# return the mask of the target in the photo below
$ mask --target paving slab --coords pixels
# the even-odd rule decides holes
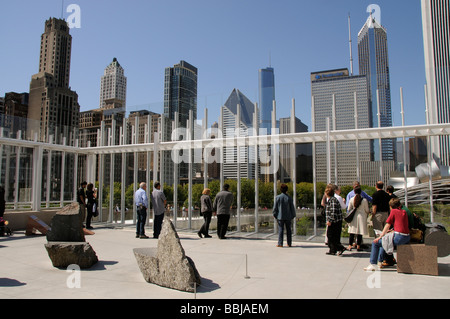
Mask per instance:
[[[362,271],[369,262],[369,251],[357,252],[346,252],[341,256],[330,256],[325,254],[328,248],[321,242],[294,241],[293,247],[278,248],[274,239],[254,239],[234,233],[225,240],[220,240],[213,234],[213,238],[201,239],[193,232],[178,232],[187,256],[193,259],[202,278],[202,284],[195,293],[182,292],[146,283],[139,269],[133,252],[134,248],[157,247],[157,239],[135,239],[134,227],[119,228],[96,228],[95,235],[86,237],[98,256],[100,262],[88,270],[75,271],[54,268],[44,246],[47,241],[45,236],[26,237],[24,232],[16,232],[12,238],[0,238],[0,299],[137,299],[226,300],[330,299],[450,299],[450,256],[439,258],[439,276],[400,274],[393,268],[372,272]]]

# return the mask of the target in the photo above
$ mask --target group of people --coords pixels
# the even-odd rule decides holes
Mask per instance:
[[[85,220],[87,224],[82,226],[88,229],[94,229],[91,225],[92,218],[98,216],[97,191],[92,183],[88,184],[85,180],[80,186],[77,193],[77,202],[79,203],[83,224]]]
[[[234,196],[229,190],[230,186],[225,183],[224,190],[216,195],[214,202],[210,199],[211,190],[206,187],[202,193],[201,200],[201,214],[204,219],[204,223],[198,232],[199,238],[212,238],[209,234],[209,229],[213,213],[217,215],[217,234],[220,239],[226,239],[226,233],[228,228],[230,217],[230,211],[234,200]],[[151,199],[154,212],[154,220],[153,225],[154,229],[153,238],[159,238],[165,213],[167,206],[167,200],[162,190],[159,181],[154,184],[154,190],[151,194]],[[146,183],[141,183],[139,189],[135,194],[135,203],[137,207],[137,215],[136,238],[149,238],[145,233],[145,225],[147,217],[147,211],[149,207],[148,199],[146,193]]]
[[[362,190],[359,182],[353,182],[353,190],[349,192],[345,200],[340,196],[340,188],[332,184],[327,185],[322,201],[325,211],[327,229],[326,234],[326,243],[329,248],[328,255],[341,255],[346,251],[356,250],[361,251],[363,237],[368,235],[368,216],[372,215],[373,228],[377,237],[372,243],[370,265],[364,270],[375,270],[396,263],[389,248],[385,248],[409,243],[410,239],[409,231],[411,227],[411,214],[408,210],[393,193],[393,189],[390,185],[384,192],[384,185],[381,181],[376,183],[376,191],[371,197]],[[217,214],[217,235],[219,239],[225,239],[230,219],[230,213],[234,198],[229,185],[225,184],[222,191],[216,195],[214,201],[210,200],[211,190],[205,187],[201,197],[201,215],[205,220],[197,234],[201,238],[211,238],[209,231],[212,216]],[[273,209],[273,217],[277,220],[279,234],[277,247],[283,247],[284,231],[286,229],[287,245],[292,247],[292,237],[291,224],[296,216],[296,210],[291,197],[287,193],[289,187],[285,184],[281,184],[281,194],[276,197]],[[86,216],[86,228],[91,229],[91,219],[96,214],[97,195],[93,185],[83,182],[78,193],[78,200],[84,220]],[[167,205],[167,200],[161,188],[160,182],[156,182],[151,197],[154,212],[153,233],[153,238],[159,238]],[[145,226],[149,204],[146,191],[147,187],[146,183],[141,183],[139,188],[135,194],[135,203],[137,211],[136,238],[149,238],[145,233]],[[349,244],[346,248],[341,242],[341,235],[343,222],[348,222]],[[354,217],[346,219],[350,213]]]
[[[154,189],[151,195],[151,199],[154,212],[153,229],[153,238],[158,239],[161,232],[162,225],[167,204],[167,200],[164,193],[161,189],[161,185],[158,181],[154,185]],[[149,238],[145,232],[145,225],[147,218],[147,211],[149,208],[149,203],[146,191],[147,187],[146,183],[141,183],[140,188],[136,191],[135,196],[135,204],[137,208],[136,238],[145,239]]]
[[[393,193],[393,186],[388,186],[384,192],[384,183],[380,181],[376,185],[376,191],[371,197],[362,190],[359,182],[354,182],[353,189],[347,196],[345,202],[339,194],[339,190],[337,186],[330,184],[326,186],[324,198],[322,204],[325,208],[327,228],[326,236],[329,250],[326,254],[333,255],[340,255],[347,250],[351,251],[355,247],[357,251],[361,251],[362,240],[364,236],[368,236],[368,218],[371,214],[373,227],[376,237],[372,244],[370,260],[370,265],[364,270],[371,271],[396,264],[393,255],[393,247],[409,243],[410,239],[410,229],[412,226],[411,219],[412,215],[408,209],[402,205],[400,201]],[[351,214],[354,217],[347,219],[349,236],[349,243],[348,247],[343,246],[340,241],[343,221]],[[369,203],[373,204],[370,210]],[[346,210],[346,214],[342,212]]]

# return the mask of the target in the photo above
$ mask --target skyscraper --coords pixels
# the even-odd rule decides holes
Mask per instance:
[[[75,139],[78,128],[80,107],[78,103],[78,97],[77,93],[71,90],[69,86],[72,42],[72,37],[69,32],[70,30],[66,21],[61,19],[51,18],[45,22],[45,30],[41,37],[39,73],[33,75],[30,85],[28,119],[33,120],[28,126],[27,130],[31,135],[38,131],[39,141],[47,141],[50,135],[54,135],[56,140],[62,135],[68,138],[71,136]]]
[[[124,74],[124,70],[115,57],[112,62],[105,68],[104,73],[101,79],[100,102],[100,108],[105,108],[105,100],[112,99],[116,99],[122,101],[124,109],[126,106],[127,82],[127,78]]]
[[[331,70],[311,73],[312,104],[312,120],[314,132],[327,130],[327,118],[330,118],[330,130],[344,130],[370,128],[370,103],[369,99],[367,77],[362,75],[350,76],[348,69]],[[361,162],[370,162],[373,158],[373,141],[359,141],[358,150],[355,141],[344,141],[331,145],[331,154],[327,154],[326,143],[316,143],[316,160],[317,180],[321,182],[331,182],[341,185],[350,185],[358,176],[356,168],[358,159]],[[327,179],[328,167],[330,170],[331,180]],[[330,167],[327,166],[327,158],[330,158]],[[355,115],[357,111],[357,123],[355,123]],[[367,185],[365,180],[360,181]]]
[[[237,133],[238,128],[241,137],[253,135],[252,128],[254,127],[255,105],[241,92],[237,89],[234,89],[223,107],[222,129],[224,138],[235,138]],[[237,147],[225,147],[224,150],[223,164],[224,178],[238,178],[238,160],[240,164],[240,178],[255,179],[255,160],[256,162],[254,148],[247,146],[242,146],[238,148],[240,155],[238,159]],[[237,118],[238,112],[238,104],[240,108],[240,119]]]
[[[194,120],[197,120],[197,89],[198,69],[184,61],[180,61],[180,63],[165,69],[165,76],[164,99],[164,117],[174,120],[175,112],[179,112],[179,120],[178,127],[186,127],[187,120],[189,119],[189,111],[193,111]]]
[[[165,122],[175,121],[175,112],[179,113],[179,120],[177,124],[177,128],[188,128],[187,123],[189,119],[190,111],[192,111],[194,124],[197,118],[197,89],[198,69],[185,61],[180,61],[180,63],[165,69],[164,104],[164,116],[160,119]],[[173,169],[170,152],[162,152],[163,162],[166,166],[164,167],[163,178],[166,181],[172,180]],[[182,162],[178,166],[180,179],[186,179],[189,175],[189,163]],[[168,124],[166,124],[162,133],[163,140],[170,139],[172,126]],[[196,171],[200,169],[198,165],[194,165],[192,170]],[[195,161],[192,156],[191,161]]]
[[[449,63],[450,49],[450,24],[449,17],[450,11],[449,4],[449,0],[422,0],[422,12],[426,75],[427,87],[426,97],[429,113],[428,115],[430,124],[450,123],[450,67]],[[431,148],[433,153],[440,159],[442,164],[446,166],[450,166],[450,140],[449,136],[431,138]]]
[[[274,69],[270,67],[269,68],[261,69],[259,71],[259,93],[260,113],[260,117],[261,123],[260,128],[267,130],[267,134],[270,135],[272,127],[272,118],[273,102],[275,99],[275,82]]]
[[[369,95],[371,106],[370,119],[371,123],[371,127],[392,127],[392,121],[389,65],[387,41],[387,31],[371,14],[358,34],[358,43],[359,71],[360,75],[366,75],[368,79],[369,91]],[[381,160],[380,157],[379,145],[374,142],[374,157],[375,161],[381,161],[394,160],[395,146],[395,141],[390,139],[386,139],[382,141]]]

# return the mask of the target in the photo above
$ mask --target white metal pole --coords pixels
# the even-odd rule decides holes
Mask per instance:
[[[359,147],[359,140],[357,137],[356,142],[356,180],[359,181],[360,181],[360,166]],[[358,128],[358,116],[357,97],[357,93],[355,90],[354,95],[354,99],[355,127],[356,131]]]
[[[327,184],[330,184],[331,182],[331,154],[330,135],[330,119],[328,116],[326,119],[326,153],[327,173]]]
[[[236,149],[237,151],[237,215],[236,213],[237,219],[236,224],[237,228],[237,232],[240,232],[241,230],[240,220],[241,216],[241,150],[240,143],[237,143]],[[241,117],[241,108],[240,104],[237,104],[237,113],[235,119],[235,127],[237,140],[239,140],[241,128],[240,129]]]
[[[175,229],[177,225],[178,207],[178,195],[179,173],[179,167],[178,163],[179,159],[179,152],[177,149],[174,154],[175,155],[174,162],[174,196],[173,194],[174,216],[173,218]],[[178,127],[179,123],[179,113],[175,111],[174,118],[173,127],[175,132],[177,132]],[[175,136],[175,141],[178,141],[178,135]]]
[[[428,161],[429,183],[429,191],[430,213],[430,222],[434,224],[434,217],[433,196],[433,189],[432,178],[433,180],[432,171],[432,158],[431,137],[432,136],[428,135],[427,140],[427,149]],[[427,89],[427,85],[425,85],[425,93],[426,115],[427,125],[429,125],[431,121],[430,120],[430,112],[428,100]]]
[[[314,203],[313,201],[314,209],[314,234],[309,238],[311,239],[316,236],[317,236],[317,185],[316,156],[316,142],[313,141],[312,146],[312,154],[313,176],[313,187],[314,199],[313,197]],[[316,132],[315,125],[315,98],[316,97],[312,96],[312,104],[311,102],[312,108],[311,112],[312,116],[311,122],[312,124],[312,129],[311,127],[312,132]]]
[[[206,153],[205,153],[203,162],[204,178],[204,188],[207,188],[208,186],[208,164],[206,160]],[[208,110],[209,109],[205,108],[204,113],[204,119],[202,125],[203,123],[203,130],[202,134],[206,139],[206,133],[208,129]]]
[[[259,229],[259,152],[258,141],[257,143],[256,141],[254,150],[255,154],[255,224],[255,232],[258,233]],[[254,105],[254,119],[253,117],[255,131],[254,129],[254,131],[256,136],[259,136],[259,126],[258,109],[258,105],[256,102]]]
[[[271,153],[272,155],[271,159],[272,163],[271,164],[273,168],[273,193],[274,204],[277,196],[277,170],[275,170],[277,158],[278,157],[277,150],[277,146],[274,141],[273,143],[272,141],[272,148]],[[274,138],[276,134],[276,106],[276,102],[274,99],[273,103],[272,120],[272,138]],[[274,233],[275,235],[278,231],[278,227],[277,222],[274,222]]]
[[[220,191],[223,191],[224,179],[224,166],[225,162],[224,155],[224,141],[222,141],[220,147]],[[224,107],[221,107],[220,113],[219,128],[220,133],[224,136],[224,122],[223,124],[224,118]]]
[[[193,201],[192,197],[193,193],[193,167],[192,163],[193,153],[192,145],[194,128],[193,127],[193,110],[189,110],[188,131],[190,144],[189,147],[189,152],[188,175],[188,229],[191,230],[192,228],[192,209]]]
[[[404,166],[403,170],[404,174],[404,178],[405,204],[406,208],[408,205],[408,195],[407,174],[407,170],[406,159],[407,161],[406,138],[404,134],[403,135],[403,160]],[[403,92],[403,88],[401,86],[400,91],[401,110],[402,122],[402,127],[405,127],[404,106]]]
[[[126,153],[122,153],[121,174],[121,223],[124,224],[125,222],[126,207],[125,203],[126,183],[126,165],[127,155]],[[124,118],[121,130],[122,134],[121,135],[120,144],[124,146],[127,142],[127,123],[126,118]]]
[[[337,150],[337,142],[335,139],[334,144],[334,169],[335,185],[338,185],[338,169]],[[333,131],[336,131],[337,129],[337,124],[336,101],[336,94],[333,94],[333,108],[332,112],[333,126]]]
[[[293,191],[293,202],[295,211],[297,212],[297,202],[296,185],[297,181],[296,176],[297,172],[296,165],[296,144],[292,142],[291,147],[291,176]],[[295,103],[295,99],[292,99],[291,119],[290,124],[290,132],[292,133],[296,133],[296,128]],[[297,233],[297,227],[296,218],[294,218],[293,229],[293,231],[294,237]]]
[[[382,140],[380,136],[379,143],[379,165],[380,177],[380,181],[384,181],[383,167],[382,148]],[[378,128],[381,128],[381,121],[380,102],[380,96],[379,89],[377,89],[377,108],[378,124]]]

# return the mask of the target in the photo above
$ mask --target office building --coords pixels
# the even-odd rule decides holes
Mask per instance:
[[[428,116],[427,123],[433,124],[450,123],[450,70],[449,66],[450,46],[450,23],[449,18],[450,10],[449,5],[449,0],[422,0],[422,11],[423,29],[425,64],[427,91],[426,89],[426,98],[428,109]],[[432,137],[430,147],[435,156],[440,159],[443,166],[450,166],[450,140],[449,136],[442,136],[440,137]]]
[[[127,85],[127,78],[124,74],[124,70],[115,57],[112,62],[104,69],[104,74],[101,78],[100,101],[100,108],[105,108],[105,100],[116,99],[122,101],[124,109],[126,107]]]
[[[175,120],[175,112],[178,112],[179,120],[176,124],[178,128],[188,128],[189,115],[192,110],[193,120],[195,122],[197,118],[197,91],[198,69],[185,61],[180,61],[180,63],[165,69],[164,102],[164,112],[163,117],[168,124]],[[178,166],[180,179],[184,179],[188,178],[189,172],[189,163],[182,162]],[[164,168],[169,172],[173,172],[171,156],[170,152],[163,152],[164,163],[167,163],[168,167]],[[168,139],[172,131],[172,125],[165,125],[163,135],[164,140]],[[194,171],[201,168],[194,166]],[[172,175],[167,176],[169,179]]]
[[[238,134],[242,137],[248,136],[252,136],[255,118],[258,114],[255,111],[255,104],[248,99],[244,94],[237,89],[234,89],[222,109],[223,116],[222,119],[222,131],[224,138],[235,138]],[[224,178],[234,179],[238,178],[238,161],[240,168],[240,178],[254,179],[256,175],[255,172],[255,162],[257,159],[255,156],[254,148],[249,146],[239,146],[239,156],[237,146],[224,146],[223,166]],[[238,105],[240,109],[240,117],[238,120]]]
[[[179,120],[178,127],[186,127],[186,124],[189,118],[189,112],[193,110],[193,119],[197,120],[197,87],[198,71],[195,67],[184,61],[180,61],[180,63],[165,69],[164,102],[164,114],[168,119],[173,120],[175,119],[175,112],[178,112],[179,116]]]
[[[293,180],[292,176],[293,168],[293,164],[295,164],[296,172],[296,176],[295,180],[297,183],[304,182],[313,182],[312,170],[312,146],[309,142],[308,144],[295,144],[295,151],[294,162],[292,162],[291,153],[292,149],[290,144],[286,144],[280,145],[280,182],[285,183],[292,182]],[[301,133],[308,132],[308,126],[304,124],[301,120],[296,117],[295,120],[295,131],[291,132],[291,117],[287,118],[281,118],[279,122],[280,123],[279,130],[279,134]]]
[[[5,96],[0,103],[0,114],[1,118],[0,121],[0,125],[3,129],[4,136],[17,134],[17,131],[26,132],[27,128],[27,121],[29,98],[29,93],[22,93],[10,92],[5,94]]]
[[[260,122],[260,129],[266,129],[267,134],[270,135],[272,130],[272,121],[273,101],[275,101],[275,77],[273,68],[269,67],[270,68],[260,69],[259,72],[259,94]]]
[[[330,122],[330,130],[362,129],[371,127],[371,113],[367,79],[366,75],[350,76],[347,68],[311,73],[312,101],[312,120],[314,132],[327,131],[327,117]],[[316,165],[317,181],[326,183],[331,182],[340,185],[351,185],[361,174],[356,170],[357,162],[368,162],[373,161],[373,141],[366,140],[357,142],[353,141],[344,141],[330,144],[331,152],[327,155],[327,148],[326,143],[316,143]],[[328,172],[327,167],[327,159],[329,155],[331,165]],[[367,182],[361,179],[361,184]],[[357,117],[354,116],[357,111]]]
[[[30,84],[28,118],[30,122],[27,129],[28,135],[33,136],[36,132],[40,141],[47,142],[51,134],[55,137],[54,141],[58,143],[62,143],[65,136],[67,143],[72,143],[78,134],[79,116],[80,107],[78,103],[78,96],[76,92],[72,91],[69,85],[72,42],[72,37],[67,22],[61,19],[51,18],[45,22],[45,30],[41,37],[39,72],[33,76]]]
[[[371,14],[358,34],[359,75],[367,75],[371,107],[370,114],[370,127],[392,127],[392,122],[391,95],[390,88],[390,78],[387,39],[387,31]],[[383,139],[380,152],[378,143],[374,143],[374,156],[376,161],[383,160],[395,160],[395,140],[389,139]]]

